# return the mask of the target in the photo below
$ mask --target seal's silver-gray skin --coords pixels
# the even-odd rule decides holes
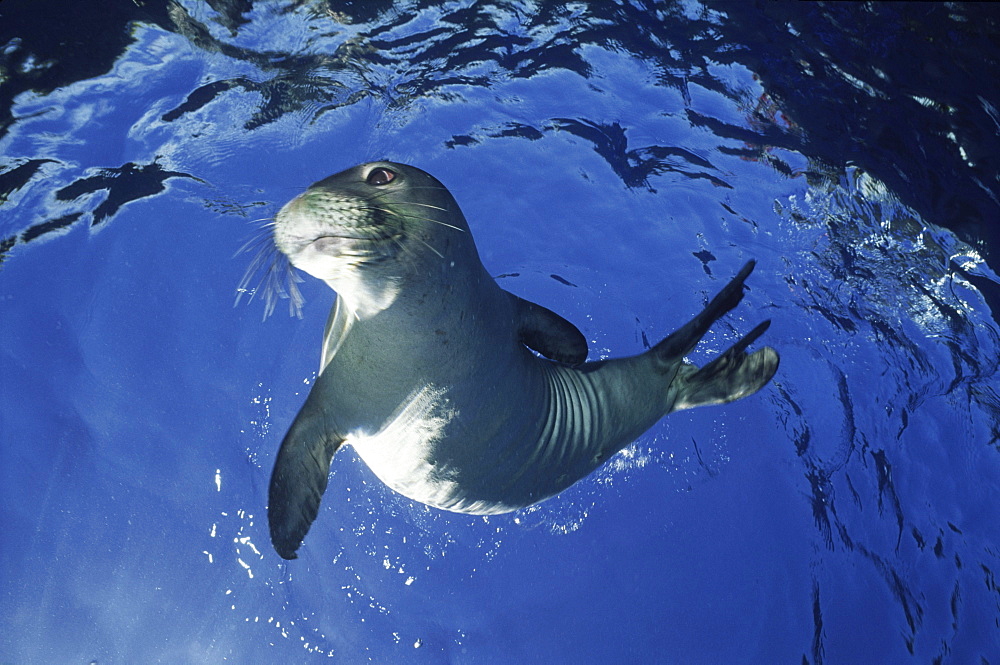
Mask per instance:
[[[695,318],[640,356],[586,363],[587,343],[576,327],[555,313],[503,291],[483,268],[465,218],[450,193],[432,176],[414,167],[387,162],[360,165],[316,183],[281,209],[274,224],[274,242],[294,266],[325,282],[338,294],[323,339],[320,374],[282,443],[271,478],[268,511],[271,539],[280,556],[291,560],[315,518],[327,483],[332,456],[341,445],[349,442],[376,475],[392,489],[412,499],[441,509],[474,514],[495,514],[519,509],[554,495],[584,477],[671,411],[735,400],[760,390],[774,375],[779,361],[774,349],[745,350],[769,325],[765,321],[730,349],[700,369],[684,360],[711,325],[740,301],[752,260]]]

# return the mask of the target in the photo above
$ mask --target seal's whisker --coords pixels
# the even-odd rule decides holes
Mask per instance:
[[[245,294],[251,302],[260,290],[264,301],[264,320],[273,313],[279,298],[289,299],[289,314],[300,318],[304,299],[297,285],[302,280],[284,254],[278,251],[269,228],[265,227],[261,229],[237,251],[236,255],[253,251],[254,255],[237,287],[234,307],[240,303]],[[253,284],[255,275],[264,274]]]
[[[416,236],[413,237],[424,245],[440,258],[444,259],[443,253],[442,254],[432,246],[422,239]]]
[[[408,190],[430,189],[440,191],[447,191],[446,187],[440,186],[423,185],[425,186],[409,186]],[[382,190],[366,195],[373,199],[392,194],[392,190]]]
[[[465,233],[466,230],[451,224],[446,223],[436,219],[432,218],[414,215],[406,215],[406,217],[419,220],[431,222],[460,232]]]
[[[416,202],[406,201],[399,201],[398,204],[409,206],[417,206],[429,208],[443,212],[448,213],[448,209],[438,206]],[[378,209],[376,208],[369,208],[372,209]]]
[[[379,191],[364,195],[360,198],[369,202],[381,200],[393,194],[394,192],[386,190],[387,191]],[[431,187],[411,187],[410,190],[425,189],[441,190],[445,188]],[[422,204],[411,203],[411,205],[420,205]]]
[[[407,205],[412,205],[430,208],[444,212],[448,212],[448,209],[443,207],[423,203],[403,201],[402,204]]]
[[[466,232],[465,229],[449,224],[433,218],[426,217],[414,215],[402,215],[402,216],[413,219],[430,222],[461,232]]]
[[[382,208],[370,206],[366,210],[373,210],[382,212],[396,216],[406,218],[410,218],[435,223],[461,232],[465,232],[465,229],[441,221],[433,218],[414,215],[401,213],[387,208]],[[445,209],[434,206],[427,206],[440,210],[445,211]],[[408,203],[404,202],[405,205],[419,205],[421,204]]]
[[[253,236],[237,249],[233,255],[233,259],[243,253],[249,253],[251,249],[255,249],[259,252],[263,246],[272,241],[271,234],[264,229],[259,229]]]
[[[402,241],[399,235],[393,235],[389,237],[395,245],[399,248],[401,254],[405,255],[410,251],[406,245]]]

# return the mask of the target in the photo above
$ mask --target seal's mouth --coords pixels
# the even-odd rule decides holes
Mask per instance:
[[[332,258],[344,259],[355,265],[389,259],[403,246],[404,233],[400,232],[389,232],[384,229],[371,229],[368,233],[351,230],[352,232],[324,234],[307,243],[305,249]]]

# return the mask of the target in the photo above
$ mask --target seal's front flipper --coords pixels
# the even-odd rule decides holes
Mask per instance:
[[[295,419],[280,448],[270,481],[268,507],[268,518],[272,543],[278,554],[285,559],[297,559],[295,553],[316,517],[322,495],[327,487],[328,477],[332,457],[343,441],[342,437],[336,436],[327,430],[321,414],[311,409],[308,401]]]
[[[572,323],[548,309],[513,295],[509,294],[514,301],[520,319],[518,327],[518,332],[521,343],[549,359],[570,365],[579,365],[586,360],[588,353],[588,345],[585,337]]]
[[[691,373],[678,376],[678,394],[674,410],[733,401],[752,394],[767,384],[776,372],[780,358],[774,349],[767,347],[750,354],[746,354],[746,348],[768,329],[770,320],[762,323],[722,354],[703,367],[696,370],[690,365],[686,366]]]
[[[325,370],[326,366],[330,363],[346,337],[355,318],[349,311],[342,298],[338,295],[329,315],[324,332],[321,353],[320,375]]]

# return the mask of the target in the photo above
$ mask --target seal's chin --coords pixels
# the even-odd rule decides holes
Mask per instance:
[[[327,281],[335,280],[353,272],[366,269],[390,260],[397,255],[399,247],[398,239],[394,236],[383,238],[360,237],[341,235],[324,235],[311,240],[296,244],[294,249],[280,249],[285,253],[292,265],[316,278]]]
[[[313,241],[307,245],[308,249],[317,253],[332,256],[338,256],[351,253],[352,248],[352,244],[358,243],[356,239],[339,236],[323,236]]]
[[[316,240],[291,260],[295,267],[324,282],[337,293],[350,313],[358,319],[365,319],[375,315],[392,305],[399,293],[403,279],[392,270],[395,264],[390,261],[383,263],[376,260],[366,260],[354,254],[347,256],[338,253],[330,254],[316,250],[325,244]]]
[[[400,234],[384,236],[364,235],[329,235],[321,236],[306,245],[308,250],[323,254],[342,257],[348,260],[365,260],[390,258],[396,254],[395,249],[399,246]]]

